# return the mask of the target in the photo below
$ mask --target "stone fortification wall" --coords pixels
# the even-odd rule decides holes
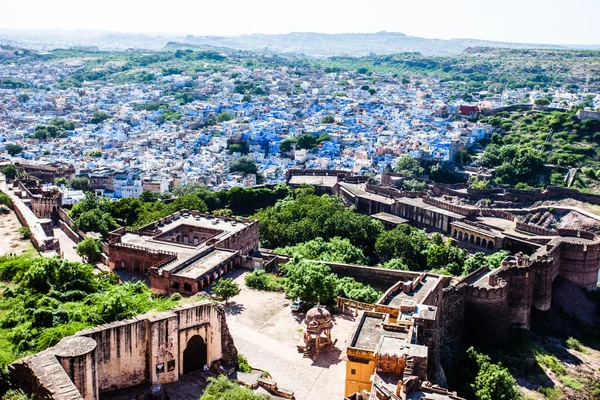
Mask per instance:
[[[230,365],[237,365],[237,352],[225,320],[225,313],[221,306],[205,301],[185,305],[170,311],[156,314],[151,313],[131,319],[85,330],[64,339],[56,346],[12,364],[11,382],[38,399],[73,399],[98,400],[98,393],[148,383],[153,384],[177,381],[183,372],[184,355],[191,338],[201,337],[206,346],[206,364],[211,365],[216,361],[221,360]]]
[[[465,296],[467,284],[451,285],[443,289],[441,312],[441,343],[443,344],[459,342],[463,338],[464,328]]]
[[[148,321],[144,316],[132,320],[122,321],[86,330],[79,333],[79,335],[86,336],[96,341],[97,345],[96,353],[99,391],[108,391],[130,386],[141,384],[148,381],[150,377],[148,345],[149,340]]]
[[[600,243],[596,243],[592,244],[579,242],[563,241],[560,245],[560,265],[558,274],[562,277],[578,286],[583,287],[588,289],[592,289],[596,287],[598,282],[598,268],[600,264]]]
[[[454,185],[446,185],[435,183],[431,190],[437,195],[443,194],[476,200],[487,198],[500,201],[525,201],[529,202],[540,201],[556,198],[570,198],[594,204],[600,204],[600,194],[584,193],[574,189],[548,185],[546,189],[522,190],[511,188],[507,188],[477,189],[467,188],[466,192],[460,190],[466,187]]]
[[[501,342],[507,339],[509,334],[508,307],[508,295],[509,291],[506,282],[499,282],[498,286],[494,287],[477,287],[470,285],[466,288],[464,319],[465,326],[464,333],[468,341],[476,343],[488,342]]]
[[[527,232],[542,236],[554,236],[558,234],[557,230],[543,228],[543,227],[529,223],[524,223],[516,220],[516,229]]]
[[[324,262],[318,261],[329,266],[332,272],[342,277],[351,277],[360,282],[368,284],[379,289],[387,289],[393,284],[399,281],[405,281],[412,280],[419,277],[420,273],[411,271],[392,270],[392,269],[374,267],[328,262]]]
[[[411,197],[409,198],[425,197],[427,194],[427,192],[407,191],[399,190],[392,187],[387,186],[383,186],[371,184],[367,184],[365,189],[369,192],[381,195],[387,197],[394,198]]]
[[[425,203],[450,211],[466,216],[475,216],[479,214],[479,209],[472,207],[467,207],[459,205],[446,202],[436,198],[429,196],[422,198]]]

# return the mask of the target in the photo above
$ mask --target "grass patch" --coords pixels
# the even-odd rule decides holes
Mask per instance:
[[[588,353],[584,346],[582,345],[580,341],[572,337],[569,337],[566,341],[565,343],[567,348],[586,354]]]
[[[539,388],[539,392],[543,395],[545,399],[550,400],[561,400],[562,398],[562,393],[559,389],[555,388],[545,387]]]
[[[564,375],[566,371],[560,360],[553,355],[546,353],[543,349],[539,348],[539,349],[535,348],[534,351],[535,358],[538,363],[549,369],[556,375],[560,377]]]
[[[567,376],[564,376],[560,378],[560,379],[563,384],[568,387],[575,390],[580,391],[583,389],[583,385],[577,380],[571,377]]]

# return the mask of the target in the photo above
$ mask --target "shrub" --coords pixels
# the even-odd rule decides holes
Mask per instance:
[[[275,276],[272,275],[261,269],[256,269],[251,273],[246,276],[245,280],[246,286],[254,289],[268,291],[277,291],[282,290],[282,286]]]
[[[249,373],[252,372],[252,368],[249,364],[247,358],[241,354],[238,354],[238,368],[237,368],[239,372]]]
[[[579,352],[586,353],[586,349],[583,346],[580,341],[572,337],[569,337],[566,341],[566,345],[568,348]]]
[[[174,301],[178,301],[182,300],[182,297],[180,293],[174,293],[170,296],[170,300]]]
[[[21,240],[29,240],[31,235],[29,228],[23,226],[18,229],[19,236]]]

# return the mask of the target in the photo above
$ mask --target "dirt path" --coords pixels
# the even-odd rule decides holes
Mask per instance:
[[[18,230],[22,225],[18,220],[14,212],[11,211],[7,214],[0,214],[0,256],[13,253],[18,255],[30,250],[32,246],[29,240],[21,240]]]

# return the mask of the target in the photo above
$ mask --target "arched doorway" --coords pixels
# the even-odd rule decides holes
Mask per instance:
[[[203,368],[204,365],[207,364],[207,347],[205,342],[202,337],[198,335],[194,335],[188,342],[186,348],[183,353],[183,373],[186,374],[199,369]]]

